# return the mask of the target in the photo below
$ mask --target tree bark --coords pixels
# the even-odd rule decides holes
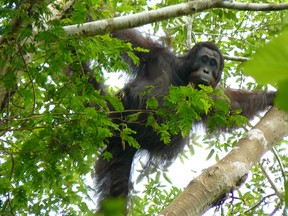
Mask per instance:
[[[265,115],[256,126],[249,131],[245,137],[243,137],[230,153],[217,163],[207,169],[199,176],[191,181],[182,193],[168,206],[158,215],[167,216],[201,215],[214,205],[223,199],[227,193],[238,188],[246,179],[247,174],[252,167],[260,160],[261,156],[271,148],[288,133],[288,114],[274,107],[273,106]]]
[[[197,0],[195,1],[191,1],[184,3],[173,5],[150,11],[142,12],[135,14],[117,17],[103,20],[99,20],[85,23],[82,25],[77,24],[75,25],[65,26],[64,29],[69,36],[74,35],[81,35],[92,36],[104,34],[112,32],[112,31],[130,28],[137,27],[171,18],[187,15],[191,15],[203,11],[214,8],[232,9],[250,11],[273,11],[288,10],[288,3],[271,4],[259,3],[249,3],[231,2],[219,0]]]

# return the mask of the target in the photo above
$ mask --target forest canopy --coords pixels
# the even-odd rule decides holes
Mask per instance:
[[[138,148],[138,143],[133,140],[133,131],[124,124],[115,124],[109,116],[111,104],[115,112],[123,112],[123,105],[115,94],[131,74],[120,54],[125,51],[136,65],[139,60],[134,54],[134,48],[129,44],[111,37],[111,31],[137,27],[143,35],[148,36],[166,46],[179,56],[201,41],[214,41],[224,55],[225,65],[220,86],[249,90],[277,90],[276,105],[283,110],[288,110],[287,96],[288,90],[288,29],[288,4],[282,1],[264,2],[230,2],[215,0],[199,0],[191,2],[179,1],[113,1],[92,0],[76,1],[34,1],[30,0],[14,1],[6,0],[0,2],[0,152],[0,211],[2,215],[94,215],[96,207],[94,187],[92,177],[94,164],[99,155],[99,150],[107,145],[106,140],[113,135],[111,131],[116,130],[123,132],[123,139],[125,144]],[[198,158],[214,162],[218,161],[231,150],[244,135],[264,115],[260,115],[255,121],[232,133],[202,133],[198,136],[189,137],[190,144],[179,158],[183,166],[189,166],[181,176],[186,184],[177,188],[173,182],[178,171],[169,171],[164,167],[158,167],[147,171],[140,163],[146,157],[139,157],[139,163],[135,169],[140,177],[133,180],[135,185],[142,185],[132,192],[130,215],[156,215],[167,206],[200,171],[195,175],[193,171],[199,167]],[[252,168],[247,180],[240,189],[236,188],[218,203],[210,203],[208,214],[223,215],[245,214],[254,215],[287,215],[288,193],[287,175],[288,169],[287,140],[276,137],[277,144]],[[185,135],[190,134],[186,124],[192,122],[182,112],[161,131],[164,139],[169,139],[169,134],[175,125],[185,129]],[[92,77],[106,84],[107,95],[95,89],[88,80]],[[84,73],[82,62],[91,62],[92,73]],[[172,91],[175,100],[184,96],[185,90]],[[158,102],[151,100],[147,106],[156,108]],[[104,152],[106,159],[113,156],[108,152]],[[148,50],[138,48],[141,53]]]

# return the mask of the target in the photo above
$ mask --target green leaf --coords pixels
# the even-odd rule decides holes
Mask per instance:
[[[244,69],[245,73],[254,77],[258,81],[263,84],[269,83],[274,84],[281,81],[288,79],[288,48],[287,44],[288,38],[288,31],[286,31],[263,47],[258,49],[255,54],[253,60],[249,61],[244,64]]]
[[[287,208],[288,204],[288,182],[285,182],[285,205]]]
[[[140,147],[138,143],[134,137],[132,136],[137,133],[134,131],[130,128],[129,128],[125,125],[122,126],[122,132],[121,130],[120,136],[122,140],[122,146],[124,150],[126,147],[126,143],[130,146],[135,148],[137,149],[141,148]]]
[[[119,98],[119,97],[112,96],[110,95],[105,96],[107,97],[109,101],[112,105],[115,110],[118,111],[124,111],[124,108],[122,103]]]
[[[158,105],[158,100],[154,97],[150,98],[149,98],[146,103],[147,105],[147,109],[157,109],[159,104]]]
[[[214,155],[215,151],[215,149],[211,149],[207,157],[206,156],[206,160],[208,160]]]
[[[288,111],[288,97],[287,99],[288,91],[288,80],[283,81],[279,82],[278,87],[278,91],[276,95],[276,100],[275,102],[278,107],[284,110]]]

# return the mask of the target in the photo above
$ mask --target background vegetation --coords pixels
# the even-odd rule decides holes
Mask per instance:
[[[120,125],[115,125],[108,116],[109,110],[107,103],[112,103],[116,111],[122,111],[122,106],[114,95],[114,90],[110,87],[111,94],[103,96],[87,81],[92,75],[100,81],[105,79],[105,75],[116,72],[127,71],[127,67],[120,58],[120,53],[125,50],[132,52],[130,45],[111,38],[108,34],[89,36],[79,34],[67,36],[62,26],[86,23],[88,13],[92,21],[127,15],[177,4],[182,2],[173,0],[153,2],[138,0],[133,1],[93,0],[76,1],[68,8],[61,8],[63,2],[23,0],[15,1],[6,0],[0,2],[0,106],[0,211],[2,215],[48,215],[52,214],[75,215],[91,215],[95,212],[93,184],[86,180],[93,174],[93,166],[100,147],[105,147],[105,139],[112,136],[111,129],[120,129]],[[255,11],[214,8],[188,16],[183,16],[149,24],[140,28],[143,33],[170,46],[178,55],[182,54],[197,42],[204,40],[215,41],[226,57],[225,70],[221,86],[251,90],[256,89],[267,89],[267,82],[279,90],[277,104],[287,110],[288,76],[288,34],[286,30],[288,23],[288,11]],[[216,215],[254,215],[285,214],[285,187],[288,163],[286,141],[282,141],[277,146],[273,153],[262,159],[258,166],[254,167],[248,180],[242,188],[229,195],[228,199],[213,209]],[[134,196],[131,215],[155,215],[171,201],[179,191],[169,179],[164,170],[154,170],[156,175],[146,176],[143,194]],[[205,151],[200,151],[203,157],[219,159],[219,155],[231,149],[243,135],[244,130],[238,130],[231,134],[224,134],[220,136],[192,136],[190,147],[181,155],[184,162],[189,158],[193,158],[195,152],[194,145],[200,146]],[[94,74],[84,74],[81,62],[92,59]],[[247,64],[243,73],[243,57],[252,58],[256,50],[259,50],[254,60]],[[51,12],[51,5],[59,11],[57,16]],[[251,74],[259,83],[246,76]],[[125,130],[127,138],[132,131]],[[118,72],[109,76],[118,77]],[[159,181],[163,175],[166,181]],[[133,141],[128,144],[138,146]]]

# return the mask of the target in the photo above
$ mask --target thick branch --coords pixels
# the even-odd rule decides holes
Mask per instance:
[[[253,3],[227,2],[216,0],[197,0],[189,2],[161,8],[156,10],[138,13],[133,15],[130,15],[102,20],[95,21],[86,23],[82,25],[77,25],[65,26],[64,29],[68,35],[82,34],[83,35],[91,36],[109,33],[109,32],[117,30],[124,29],[141,26],[147,24],[167,19],[185,15],[189,15],[209,9],[214,8],[223,8],[240,10],[253,11],[271,11],[288,10],[288,3],[272,4]]]
[[[86,23],[82,25],[77,25],[65,26],[64,29],[68,35],[81,34],[92,36],[101,34],[105,34],[115,30],[125,29],[140,26],[158,21],[164,20],[185,15],[193,14],[210,8],[214,8],[222,0],[198,0],[196,1],[174,5],[161,8],[153,11],[141,12],[136,14],[102,20],[90,22]]]
[[[199,176],[190,182],[186,189],[164,210],[159,214],[164,216],[185,215],[201,215],[215,204],[221,200],[226,194],[239,187],[239,185],[245,181],[245,176],[249,171],[260,159],[265,152],[272,148],[274,144],[288,134],[288,115],[285,113],[275,108],[271,108],[261,120],[247,135],[247,136],[241,139],[238,144],[229,154],[216,164],[207,169]]]

